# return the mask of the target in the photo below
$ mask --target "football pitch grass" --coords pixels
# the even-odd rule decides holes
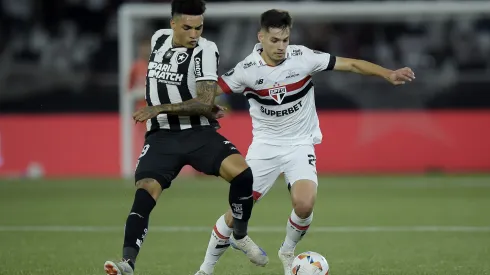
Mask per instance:
[[[312,226],[297,248],[296,253],[311,250],[323,254],[330,263],[330,275],[371,274],[400,275],[404,274],[427,275],[451,274],[470,275],[490,274],[490,176],[485,175],[469,176],[388,176],[322,177]],[[134,188],[130,181],[104,179],[10,180],[0,179],[0,274],[10,275],[25,274],[104,274],[103,267],[104,260],[120,258],[125,220],[132,204]],[[151,216],[149,232],[137,262],[136,274],[155,275],[173,274],[182,275],[195,273],[202,261],[212,226],[227,206],[228,183],[210,176],[178,180],[164,193]],[[281,178],[268,195],[255,207],[250,225],[250,236],[268,252],[271,262],[264,268],[253,266],[243,254],[229,249],[216,267],[214,275],[283,275],[282,267],[276,253],[285,235],[285,224],[291,209],[287,188]]]

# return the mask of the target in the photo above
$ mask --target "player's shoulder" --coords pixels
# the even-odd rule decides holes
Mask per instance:
[[[304,57],[302,56],[313,54],[314,52],[313,50],[303,45],[289,45],[287,49],[287,52],[290,57]]]
[[[323,52],[318,50],[312,49],[306,46],[302,45],[289,45],[288,48],[288,53],[292,56],[301,56],[310,54],[311,55],[320,54],[324,54],[327,52]]]
[[[160,29],[156,31],[155,31],[153,35],[152,36],[151,40],[152,46],[156,43],[157,40],[163,37],[164,38],[171,36],[173,34],[173,30],[171,29]]]
[[[161,37],[164,36],[171,36],[173,34],[173,30],[171,29],[160,29],[156,31],[155,32],[152,36],[152,39],[156,39]]]
[[[248,69],[256,65],[255,60],[250,55],[241,61],[236,64],[235,67],[226,72],[224,75],[225,76],[229,77],[233,75],[242,77],[248,73]]]
[[[214,42],[203,37],[200,37],[198,41],[199,46],[203,49],[209,49],[218,52],[218,48],[215,42]]]
[[[256,67],[257,66],[256,59],[253,54],[250,54],[237,64],[237,68],[238,67],[242,70],[251,70],[251,69]]]

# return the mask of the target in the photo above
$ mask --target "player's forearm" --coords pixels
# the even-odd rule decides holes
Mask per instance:
[[[353,59],[349,62],[351,62],[350,67],[352,72],[365,75],[370,75],[377,76],[385,78],[388,78],[392,71],[376,64],[363,60],[359,60]]]
[[[224,94],[224,92],[219,85],[217,85],[214,93],[215,97],[217,97],[223,94]]]
[[[208,117],[212,116],[214,104],[215,94],[217,87],[216,81],[197,81],[196,84],[196,91],[197,97],[180,103],[172,104],[163,104],[158,106],[157,108],[160,114],[161,113],[179,115],[184,115],[188,116],[193,115],[200,115]]]
[[[213,105],[202,102],[196,98],[179,103],[173,104],[164,104],[155,106],[159,113],[188,116],[195,115],[199,115],[208,116],[212,113]]]

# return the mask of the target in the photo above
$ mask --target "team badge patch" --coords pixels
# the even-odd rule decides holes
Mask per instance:
[[[181,63],[185,62],[189,55],[185,52],[180,52],[182,53],[178,53],[176,58],[177,62],[177,64],[183,64]]]
[[[276,87],[269,89],[269,96],[275,101],[280,105],[285,97],[286,93],[287,92],[286,87],[282,86],[283,87]]]
[[[231,76],[234,72],[234,68],[232,69],[223,75],[227,76]]]

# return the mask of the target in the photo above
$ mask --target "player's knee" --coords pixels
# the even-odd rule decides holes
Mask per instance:
[[[297,216],[303,219],[307,218],[312,214],[314,206],[314,202],[313,201],[301,200],[296,202],[295,202],[293,206],[295,212]]]
[[[147,191],[155,200],[156,201],[160,195],[162,191],[162,188],[160,184],[155,179],[147,178],[143,178],[145,179],[138,180],[135,185],[139,189],[143,189]]]
[[[230,184],[240,186],[239,188],[247,189],[248,190],[252,190],[253,186],[253,175],[252,171],[250,167],[248,167],[236,176],[230,181]]]
[[[233,221],[232,211],[230,208],[225,214],[225,222],[229,228],[233,228],[233,223],[234,219]]]
[[[249,166],[241,154],[232,154],[223,160],[219,169],[219,174],[222,178],[231,183],[231,181],[238,177],[241,173],[242,175]]]
[[[294,183],[291,189],[291,197],[294,210],[297,215],[301,218],[306,218],[310,216],[313,211],[314,206],[316,198],[317,184],[313,181],[304,179],[306,180],[299,180]]]

